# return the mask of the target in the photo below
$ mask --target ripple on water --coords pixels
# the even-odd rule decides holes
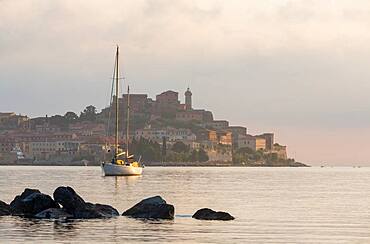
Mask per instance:
[[[74,243],[80,242],[93,243],[137,242],[214,243],[370,243],[370,221],[368,204],[370,200],[370,168],[203,168],[146,168],[143,177],[102,177],[99,167],[14,167],[2,166],[0,170],[0,199],[9,202],[26,187],[37,188],[48,194],[52,194],[54,189],[62,184],[72,186],[86,201],[110,204],[122,212],[146,197],[160,195],[176,208],[176,220],[157,221],[132,219],[122,216],[105,220],[91,220],[57,221],[25,219],[17,217],[0,217],[0,235],[2,243],[47,242]],[[216,221],[201,221],[190,218],[194,212],[204,207],[230,212],[236,219],[230,222]]]

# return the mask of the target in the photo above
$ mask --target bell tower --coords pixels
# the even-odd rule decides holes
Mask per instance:
[[[185,110],[192,110],[192,94],[188,86],[186,93],[185,91]]]

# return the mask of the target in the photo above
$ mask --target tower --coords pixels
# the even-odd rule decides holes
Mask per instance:
[[[192,110],[192,94],[189,88],[187,88],[187,91],[185,93],[185,110]]]

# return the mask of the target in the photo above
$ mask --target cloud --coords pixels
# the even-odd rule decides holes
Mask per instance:
[[[189,0],[171,1],[167,0],[107,1],[60,0],[50,1],[26,0],[16,1],[0,1],[0,111],[13,111],[36,115],[63,113],[67,110],[81,111],[84,106],[92,103],[101,109],[107,104],[115,44],[120,44],[122,52],[122,68],[134,91],[148,93],[152,96],[166,89],[184,90],[189,83],[193,91],[195,107],[208,108],[214,111],[216,118],[230,119],[232,124],[245,124],[253,131],[276,130],[285,126],[323,132],[329,128],[352,130],[368,127],[370,120],[369,95],[370,63],[369,46],[370,2],[363,0],[354,1],[344,0],[332,1],[310,0],[268,0],[264,1],[244,0],[217,1],[207,0]],[[288,137],[287,145],[295,144],[296,137]]]

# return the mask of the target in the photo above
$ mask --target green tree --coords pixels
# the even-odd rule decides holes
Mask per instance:
[[[161,154],[162,158],[162,162],[166,161],[167,147],[166,138],[167,137],[163,136],[162,149],[162,156]]]
[[[94,121],[96,120],[97,111],[95,106],[91,105],[90,105],[86,107],[82,113],[81,111],[80,118],[81,120]]]
[[[202,149],[199,149],[198,154],[198,161],[201,162],[205,162],[209,160],[209,158],[207,153],[204,149],[200,148]]]
[[[191,159],[189,161],[193,162],[197,162],[198,160],[198,154],[196,150],[194,148],[192,151],[189,159]]]
[[[176,141],[172,147],[172,151],[179,153],[185,153],[189,152],[189,146],[188,146],[182,142],[180,141],[177,142]]]
[[[64,115],[64,117],[65,119],[70,122],[76,121],[78,119],[78,115],[75,113],[70,111],[68,112]]]

